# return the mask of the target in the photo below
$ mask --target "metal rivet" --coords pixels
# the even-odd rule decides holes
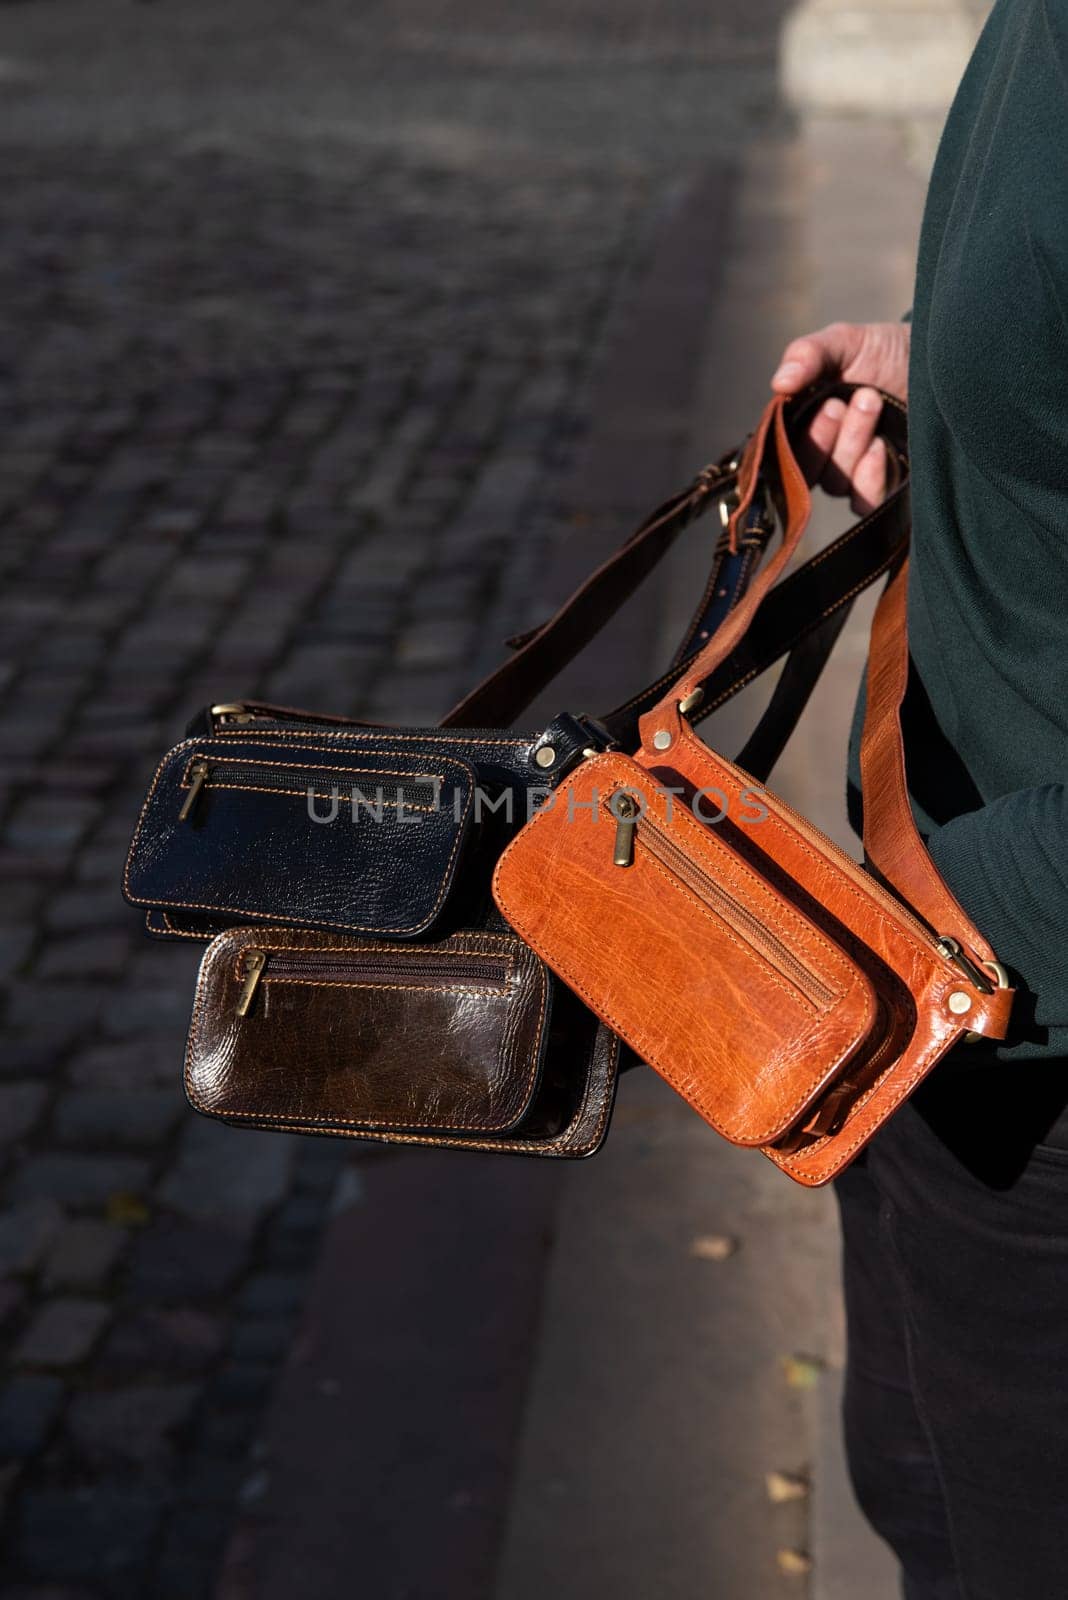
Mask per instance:
[[[665,750],[671,746],[672,738],[670,731],[662,729],[655,732],[653,738],[654,749]]]
[[[971,1009],[972,1003],[971,997],[963,991],[954,991],[948,997],[948,1008],[954,1015],[963,1015]]]
[[[540,767],[544,769],[551,767],[554,763],[556,759],[556,753],[555,748],[549,745],[544,745],[537,749],[534,757],[536,764]]]

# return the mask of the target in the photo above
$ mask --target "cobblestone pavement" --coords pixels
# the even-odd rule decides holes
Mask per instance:
[[[4,1500],[2,1600],[194,1600],[208,1592],[236,1499],[257,1493],[249,1447],[277,1365],[288,1345],[341,1158],[335,1145],[227,1130],[187,1114],[177,1078],[197,951],[149,944],[117,894],[121,860],[154,761],[201,703],[248,694],[389,719],[431,720],[493,655],[486,644],[524,620],[565,472],[586,425],[586,378],[622,292],[650,245],[667,178],[695,154],[738,137],[737,107],[768,94],[763,52],[778,7],[759,8],[725,60],[723,23],[680,5],[674,35],[641,6],[544,6],[541,33],[501,30],[490,14],[457,31],[445,5],[342,7],[151,7],[38,2],[0,12],[0,80],[13,110],[0,149],[6,247],[0,266],[0,559],[2,563],[0,941],[6,1039],[0,1069],[0,1315],[8,1372],[0,1398],[0,1489]],[[680,95],[657,113],[656,89],[674,66]]]

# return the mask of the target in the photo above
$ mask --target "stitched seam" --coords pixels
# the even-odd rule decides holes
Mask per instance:
[[[724,919],[710,909],[677,877],[665,869],[659,861],[646,849],[645,854],[648,866],[655,871],[677,892],[689,899],[699,914],[715,928],[725,934],[732,944],[751,961],[755,961],[764,968],[766,977],[778,987],[790,999],[796,1001],[799,990],[790,986],[770,963],[761,963],[758,953],[740,938]],[[813,1010],[818,1012],[819,1008],[802,996]]]
[[[181,906],[191,909],[233,911],[239,914],[263,915],[259,913],[243,912],[242,908],[220,907],[198,903],[175,901],[154,901],[147,897],[133,896],[129,882],[131,866],[139,842],[146,816],[164,773],[175,758],[185,751],[193,749],[206,743],[202,738],[192,738],[181,742],[166,753],[158,765],[142,806],[123,868],[123,892],[129,902],[136,905]],[[458,823],[453,855],[458,847],[474,797],[472,789],[468,796],[463,815]],[[453,765],[465,778],[467,774],[462,763],[458,761]],[[359,925],[333,923],[328,925],[340,928],[351,927],[358,930]],[[430,914],[430,920],[436,914],[441,902],[440,897]],[[352,753],[373,755],[379,752],[364,750],[358,750]],[[451,855],[445,870],[447,875],[452,867]],[[245,742],[255,742],[246,733]]]
[[[316,979],[277,975],[272,977],[265,973],[262,981],[266,984],[292,985],[319,988],[343,988],[405,992],[417,991],[495,996],[509,996],[513,991],[508,987],[482,985],[415,983],[399,983],[359,982],[344,980]]]
[[[628,1037],[627,1031],[607,1008],[594,1001],[585,984],[581,982],[560,962],[550,960],[544,948],[526,930],[521,935],[536,953],[562,977],[587,1003],[590,1009],[624,1038]],[[687,1092],[680,1087],[680,1081],[673,1071],[658,1066],[654,1069],[703,1115],[706,1121],[731,1142],[735,1142],[709,1108],[705,1098]],[[511,923],[519,929],[500,883],[500,871],[521,834],[503,853],[494,876],[494,888],[498,904]],[[776,1123],[771,1128],[751,1134],[752,1144],[759,1144],[777,1136],[781,1131]],[[647,1061],[649,1057],[644,1046],[628,1038],[634,1049]],[[795,1038],[794,1049],[801,1040]],[[540,820],[536,815],[532,822]]]
[[[920,1057],[913,1071],[900,1083],[895,1081],[887,1113],[887,1117],[896,1109],[943,1054],[957,1042],[964,1030],[959,1028],[948,1041],[936,1039]],[[828,1136],[818,1147],[820,1153],[833,1148],[844,1165],[851,1153],[869,1140],[882,1124],[883,1118],[875,1127],[859,1135],[840,1149],[836,1141],[845,1134]],[[850,1123],[877,1092],[882,1091],[897,1062],[890,1065],[866,1094],[856,1102],[849,1116]],[[823,1175],[822,1167],[805,1167],[797,1157],[784,1157],[778,1162],[802,1175],[817,1178]],[[828,1178],[841,1168],[835,1165],[827,1173]]]
[[[797,909],[783,901],[774,908],[791,920],[799,941],[810,939],[823,948],[834,971],[815,974],[830,984],[844,976],[847,989],[856,983],[855,964],[833,945],[815,924],[809,924]],[[689,830],[702,849],[716,862],[720,846],[708,836],[699,820],[683,807],[680,814],[686,819],[682,826]],[[763,891],[774,895],[775,891],[741,856],[731,852],[728,858],[733,869],[759,894]],[[732,890],[754,916],[763,921],[767,919],[766,908],[760,904],[759,898],[749,898],[744,885],[732,885]],[[691,742],[701,757],[704,753],[704,747],[696,740]],[[620,783],[633,782],[632,777],[621,778]],[[640,839],[640,826],[635,835]],[[648,769],[641,768],[644,775]]]
[[[541,1141],[506,1135],[496,1138],[482,1137],[475,1139],[430,1134],[410,1133],[403,1130],[374,1129],[357,1124],[344,1126],[327,1122],[321,1124],[322,1131],[334,1131],[337,1137],[355,1139],[361,1137],[379,1142],[503,1152],[534,1156],[559,1152],[579,1156],[597,1149],[603,1140],[611,1108],[615,1069],[618,1058],[618,1039],[614,1039],[609,1069],[603,1080],[588,1078],[586,1093],[568,1128],[552,1140]],[[222,1113],[197,1104],[190,1094],[190,1100],[202,1114],[224,1122],[240,1117],[257,1125],[295,1133],[309,1133],[311,1125],[285,1117],[233,1112]],[[573,1129],[582,1122],[588,1101],[595,1095],[598,1102],[597,1121],[584,1141],[575,1143]]]
[[[648,1055],[643,1046],[628,1037],[628,1032],[608,1008],[595,1002],[587,987],[560,960],[548,964],[586,1001],[590,1008],[618,1033],[629,1041],[640,1055],[647,1059]],[[703,1097],[687,1093],[682,1089],[674,1072],[657,1066],[656,1070],[692,1104],[723,1137],[729,1138],[716,1116],[711,1113]],[[525,931],[522,935],[543,960],[549,960],[543,946]],[[510,921],[514,919],[507,900],[498,883],[498,901]],[[762,1142],[775,1136],[775,1128],[753,1135],[754,1142]]]
[[[417,774],[399,772],[391,769],[367,769],[359,767],[317,767],[315,772],[350,773],[366,777],[386,777],[414,781],[425,778],[444,782],[447,775],[435,773]],[[288,770],[299,771],[306,770],[303,764],[251,757],[239,757],[240,763],[246,766],[261,766],[273,770]],[[182,786],[186,786],[191,765],[196,759],[211,760],[211,750],[205,749],[192,755],[183,775]],[[377,754],[377,752],[368,751],[355,753]],[[228,752],[227,759],[234,759]],[[331,753],[324,749],[322,753]],[[314,749],[309,753],[316,753]]]
[[[892,563],[898,553],[897,548],[880,563],[878,568],[823,610],[813,622],[809,622],[794,635],[779,655],[785,654],[798,642],[805,637],[826,619],[871,585]],[[772,662],[765,661],[734,682],[716,698],[699,709],[699,714],[690,719],[693,724],[702,721],[712,712],[770,666]]]
[[[262,948],[265,942],[261,934],[275,934],[280,941],[275,952],[279,954],[297,953],[320,954],[345,953],[349,954],[384,953],[414,958],[424,955],[448,959],[451,949],[442,950],[440,944],[429,946],[389,943],[378,944],[362,941],[357,945],[353,943],[321,945],[316,943],[295,943],[289,937],[294,931],[314,935],[314,930],[292,929],[284,925],[276,928],[224,930],[237,943],[244,945],[254,940],[254,948]],[[477,939],[496,942],[495,947],[484,950],[463,950],[465,958],[482,955],[495,957],[514,948],[519,939],[515,934],[461,931],[448,936],[448,941]]]
[[[817,625],[811,622],[798,630],[784,649],[769,661],[753,669],[713,701],[705,704],[691,720],[695,724],[703,720],[715,709],[762,672]],[[690,662],[684,661],[615,709],[614,715],[619,715],[658,695],[660,690],[679,680]],[[807,561],[805,569],[810,570],[849,546],[866,528],[877,512],[871,514]],[[824,620],[873,583],[895,559],[899,549],[899,544],[873,572],[844,595],[840,596],[820,614],[816,622]],[[711,668],[709,676],[719,668]],[[694,651],[691,661],[700,652]],[[881,511],[890,503],[885,501]]]
[[[307,788],[295,790],[247,784],[227,783],[209,780],[206,786],[211,790],[244,793],[256,793],[289,797],[306,798],[310,792],[312,798],[332,801],[335,797],[334,793],[314,790],[310,784]],[[437,815],[440,808],[409,803],[402,796],[401,803],[406,813],[419,813],[427,815]],[[336,797],[339,803],[359,805],[361,801],[356,801],[349,795],[338,793]],[[181,788],[186,789],[191,786],[183,780]]]
[[[465,832],[465,827],[474,799],[474,789],[469,789],[463,813],[458,821],[453,846],[445,866],[439,894],[433,906],[421,922],[399,929],[384,928],[379,925],[346,924],[322,918],[317,919],[322,926],[345,930],[360,931],[367,930],[379,933],[394,931],[422,931],[433,921],[450,890],[453,865]],[[129,876],[130,864],[148,805],[154,793],[160,775],[170,757],[168,755],[161,764],[145,802],[124,868],[123,884],[127,899],[133,904],[179,907],[189,909],[226,912],[253,917],[277,917],[281,922],[286,920],[283,914],[272,912],[268,913],[243,907],[223,906],[216,903],[187,902],[173,899],[156,899],[134,896],[129,890]],[[176,746],[177,751],[199,741],[186,741],[184,745]],[[297,922],[308,919],[291,919]]]
[[[208,948],[201,964],[185,1062],[184,1077],[187,1096],[196,1109],[217,1117],[221,1114],[209,1110],[193,1085],[192,1064],[199,1047],[199,1027],[206,995],[209,971],[223,952],[222,945],[231,935],[224,934]],[[545,966],[540,964],[534,973],[540,989],[538,1021],[530,1053],[531,1064],[521,1089],[514,1098],[520,1109],[513,1114],[520,1118],[530,1099],[539,1070],[548,999],[548,983]],[[307,1124],[358,1127],[391,1126],[374,1119],[332,1119],[317,1117],[306,1119]],[[259,1113],[227,1112],[226,1117],[240,1117],[245,1120],[254,1120]],[[479,1123],[458,1122],[452,1125],[457,1129],[478,1129]],[[505,1045],[503,1039],[498,1059],[503,1064]],[[392,1124],[401,1129],[403,1124]]]
[[[839,882],[860,905],[877,915],[883,924],[909,943],[915,952],[928,962],[934,961],[932,951],[927,949],[905,924],[894,919],[873,898],[865,896],[843,869],[837,868],[837,863],[832,862],[832,868],[839,872]],[[782,804],[772,792],[764,789],[764,794],[773,803],[768,812],[802,852],[815,862],[831,859],[818,854],[805,838],[791,818],[781,816],[774,808],[774,803]],[[707,761],[709,753],[698,740],[691,738],[686,741],[697,758],[704,761],[713,773],[717,769]]]
[[[180,928],[174,923],[164,908],[151,907],[150,909],[156,911],[168,930],[173,936],[195,940],[205,943],[209,942],[215,935],[208,933],[202,933]]]
[[[540,1143],[526,1142],[516,1138],[478,1141],[433,1135],[397,1134],[384,1136],[384,1142],[423,1144],[436,1147],[475,1148],[533,1154],[568,1150],[577,1155],[598,1148],[603,1139],[610,1113],[619,1051],[619,1038],[612,1035],[608,1068],[602,1083],[590,1076],[597,1057],[596,1035],[588,1055],[586,1091],[571,1124],[553,1140]],[[185,1062],[184,1078],[187,1097],[197,1110],[218,1120],[228,1120],[218,1112],[207,1107],[191,1084],[192,1058],[198,1048],[198,1032],[212,951],[209,946],[201,964]],[[596,1092],[599,1099],[598,1119],[586,1142],[577,1146],[572,1143],[570,1130],[581,1122],[591,1095]],[[452,939],[485,938],[505,947],[513,945],[518,935],[459,932]],[[540,1048],[548,990],[545,965],[540,972],[543,989],[542,1011],[535,1047],[535,1058]],[[259,1117],[260,1121],[294,1132],[306,1131],[300,1123],[279,1117]],[[248,941],[254,930],[232,934],[236,942]],[[339,1128],[338,1137],[360,1137],[358,1131],[343,1132]],[[256,1113],[240,1113],[244,1120],[255,1121]],[[277,928],[269,931],[284,937],[289,930]],[[223,940],[232,936],[228,934],[219,937],[220,953]],[[351,1128],[357,1131],[360,1125],[352,1123]]]
[[[834,971],[828,974],[825,970],[814,975],[829,985],[844,978],[847,989],[855,985],[856,979],[855,965],[832,945],[815,924],[810,925],[794,907],[784,901],[776,905],[775,910],[790,921],[799,942],[811,940],[824,950]],[[775,892],[742,858],[732,852],[729,858],[732,869],[745,879],[759,895],[760,891]],[[750,898],[746,886],[732,883],[730,890],[759,921],[767,922],[767,910],[756,897]],[[709,840],[700,822],[694,817],[692,823],[688,820],[682,825],[691,830],[703,849],[710,854],[713,861],[717,861],[718,847]],[[640,826],[635,836],[640,840]],[[843,998],[840,989],[836,998]],[[684,809],[682,815],[689,817]]]
[[[463,738],[464,729],[456,729],[455,734],[441,735],[429,733],[400,733],[387,728],[379,730],[361,728],[357,731],[336,733],[282,728],[265,728],[250,732],[247,728],[230,730],[220,729],[212,738],[254,741],[263,738],[321,739],[339,741],[357,738],[379,738],[387,741],[425,743],[466,744],[521,749],[530,744],[537,735],[526,738],[499,739],[495,738]],[[362,753],[379,754],[377,750]]]

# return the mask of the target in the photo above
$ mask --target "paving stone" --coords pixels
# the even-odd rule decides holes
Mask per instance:
[[[0,1084],[0,1144],[14,1142],[24,1137],[37,1121],[48,1098],[49,1090],[47,1085],[33,1081],[13,1081]]]
[[[34,930],[29,927],[0,928],[0,979],[5,979],[24,966],[34,942]]]
[[[56,1377],[32,1374],[13,1376],[0,1393],[0,1459],[29,1457],[39,1451],[59,1415],[65,1392],[64,1382]]]
[[[167,1502],[166,1489],[119,1482],[98,1481],[92,1487],[40,1488],[24,1495],[17,1514],[13,1540],[16,1559],[29,1577],[105,1586],[105,1593],[132,1600],[134,1592],[126,1584],[144,1574]]]
[[[276,1317],[260,1316],[255,1318],[243,1319],[234,1327],[229,1344],[229,1353],[232,1359],[238,1362],[281,1362],[293,1341],[295,1317]]]
[[[149,1179],[150,1167],[147,1161],[126,1155],[48,1154],[31,1155],[23,1161],[12,1182],[10,1193],[15,1202],[51,1197],[69,1206],[100,1206],[114,1193],[139,1193],[145,1189]]]
[[[215,1361],[223,1347],[226,1327],[220,1318],[192,1306],[177,1306],[120,1313],[96,1359],[96,1370],[105,1376],[150,1379],[201,1372]]]
[[[19,1077],[24,1074],[51,1075],[82,1034],[81,1026],[50,1018],[41,1022],[34,1035],[17,1037],[12,1031],[5,1039],[4,1047],[0,1054],[0,1077]]]
[[[137,1236],[132,1244],[129,1268],[129,1290],[134,1299],[147,1302],[177,1302],[222,1296],[229,1290],[247,1265],[247,1245],[245,1240],[215,1222],[186,1222],[176,1218],[158,1218]]]
[[[154,1033],[165,1035],[173,1041],[183,1036],[190,1006],[190,991],[181,992],[169,983],[150,988],[128,983],[123,985],[103,1008],[103,1021],[108,1032],[120,1038],[136,1034]]]
[[[0,1279],[0,1332],[4,1331],[16,1318],[25,1305],[27,1297],[26,1287],[13,1279]]]
[[[34,971],[38,978],[109,978],[121,973],[129,957],[132,930],[127,927],[109,932],[101,931],[70,938],[51,937],[35,963]]]
[[[257,1389],[252,1408],[242,1407],[227,1410],[211,1409],[202,1418],[197,1431],[198,1447],[207,1454],[219,1456],[227,1460],[244,1459],[255,1427],[256,1408],[263,1392]]]
[[[82,1392],[73,1398],[67,1413],[67,1429],[79,1452],[94,1465],[114,1466],[126,1462],[145,1463],[171,1453],[173,1435],[188,1419],[199,1394],[199,1388],[191,1383],[162,1386],[142,1384],[118,1389]]]
[[[15,1034],[43,1032],[45,1037],[78,1033],[84,1036],[92,1030],[102,1007],[104,997],[99,984],[19,981],[8,986],[8,1004],[5,1016],[6,1024]]]
[[[225,1216],[231,1226],[250,1228],[282,1200],[288,1189],[295,1157],[294,1142],[284,1135],[229,1128],[207,1120],[192,1119],[182,1131],[177,1160],[157,1190],[160,1201],[187,1218],[210,1220]]]
[[[188,1108],[175,1073],[171,1086],[166,1088],[112,1088],[70,1090],[62,1099],[55,1118],[56,1137],[64,1144],[118,1148],[152,1147],[162,1142]]]
[[[203,151],[204,101],[183,34],[172,41],[180,96],[139,86],[122,29],[103,34],[74,7],[22,7],[33,25],[16,54],[48,50],[49,70],[8,108],[22,133],[0,135],[7,249],[0,300],[13,330],[1,383],[0,631],[16,674],[0,681],[0,787],[10,783],[13,849],[0,849],[0,973],[11,977],[0,1128],[49,1131],[11,1178],[21,1235],[0,1220],[0,1268],[12,1296],[10,1327],[26,1342],[58,1308],[107,1288],[107,1322],[91,1338],[68,1433],[21,1459],[9,1578],[52,1600],[197,1600],[214,1584],[242,1461],[283,1357],[327,1211],[339,1158],[306,1163],[300,1143],[193,1121],[181,1126],[180,1062],[199,947],[149,945],[117,891],[129,834],[157,759],[198,704],[251,693],[430,723],[473,681],[480,640],[512,629],[555,530],[560,482],[589,414],[584,374],[643,243],[653,177],[620,159],[619,141],[662,96],[632,94],[638,59],[628,60],[626,104],[596,170],[584,168],[579,128],[558,129],[555,69],[533,141],[510,103],[506,142],[477,136],[460,161],[427,154],[427,143],[348,140],[344,154],[290,112],[272,113],[271,160],[248,162],[238,142]],[[368,125],[393,128],[375,95],[407,95],[410,64],[378,29]],[[464,69],[463,94],[532,94],[527,75]],[[70,92],[85,54],[124,85],[119,96]],[[340,71],[342,98],[321,108],[324,127],[350,116],[352,59],[363,72],[364,46]],[[702,68],[700,103],[732,129],[752,122],[722,114]],[[219,35],[221,51],[249,25],[241,5]],[[519,527],[533,484],[552,509]],[[465,21],[495,40],[498,18]],[[244,92],[229,97],[227,117],[244,117]],[[558,136],[567,175],[544,150]],[[0,56],[13,25],[0,5]],[[323,46],[300,36],[306,66]],[[707,161],[707,125],[692,146]],[[181,1455],[193,1481],[179,1494]]]
[[[18,1274],[33,1271],[63,1227],[64,1213],[56,1200],[49,1194],[42,1194],[0,1212],[0,1275]]]
[[[43,1281],[47,1289],[72,1289],[97,1290],[101,1288],[112,1271],[127,1243],[127,1234],[122,1228],[90,1218],[77,1218],[65,1224],[51,1245],[44,1262]]]
[[[75,1587],[67,1585],[58,1586],[51,1584],[43,1585],[33,1583],[6,1586],[0,1590],[0,1600],[96,1600],[94,1593],[88,1589],[81,1586]]]
[[[77,1365],[85,1359],[109,1319],[109,1308],[100,1301],[80,1298],[68,1297],[46,1301],[36,1313],[16,1346],[13,1357],[16,1362],[28,1365],[66,1367]]]
[[[174,1084],[178,1079],[181,1067],[181,1053],[178,1041],[170,1034],[137,1037],[82,1048],[73,1056],[68,1070],[69,1080],[74,1085],[101,1091],[108,1089],[131,1093],[152,1084]]]
[[[237,1301],[239,1311],[247,1317],[295,1315],[303,1303],[306,1281],[304,1273],[259,1272],[253,1275],[243,1287]]]

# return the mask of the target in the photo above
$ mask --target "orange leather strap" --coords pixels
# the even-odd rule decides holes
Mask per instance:
[[[888,582],[873,618],[867,677],[867,700],[860,755],[863,802],[865,854],[883,877],[936,931],[950,934],[965,943],[982,962],[995,962],[994,952],[944,882],[927,851],[915,823],[908,797],[901,719],[901,710],[908,682],[907,605],[908,561],[902,561]]]
[[[995,962],[994,952],[945,884],[925,848],[914,820],[908,796],[900,713],[908,678],[906,587],[907,479],[900,483],[868,520],[871,527],[890,518],[903,519],[902,553],[875,613],[869,658],[867,703],[861,750],[861,765],[865,820],[864,841],[868,859],[899,897],[937,933],[955,938],[979,964]],[[691,659],[680,677],[639,723],[644,752],[652,754],[668,734],[673,742],[681,728],[680,705],[694,693],[738,643],[800,543],[810,516],[811,498],[790,439],[831,391],[824,390],[791,402],[778,397],[769,404],[739,468],[740,504],[736,516],[743,516],[760,474],[779,483],[783,532],[780,546],[753,584],[743,601],[725,620],[705,650]],[[884,407],[896,432],[904,426],[904,407],[893,396],[884,396]]]

